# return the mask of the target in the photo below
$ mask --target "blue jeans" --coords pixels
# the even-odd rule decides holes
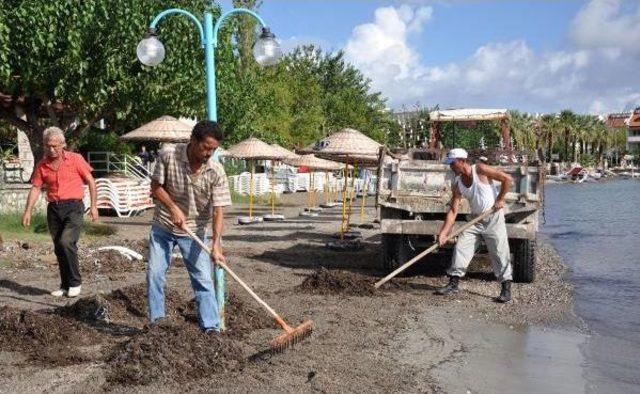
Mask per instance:
[[[212,275],[212,263],[208,254],[200,248],[198,244],[186,236],[177,236],[159,227],[154,225],[151,230],[149,242],[149,260],[147,268],[147,280],[149,312],[151,322],[165,316],[165,302],[164,291],[166,280],[166,273],[169,267],[173,248],[177,244],[181,251],[185,265],[188,271],[198,310],[200,326],[203,330],[212,329],[219,331],[220,327],[219,314]],[[204,234],[197,234],[202,240]]]

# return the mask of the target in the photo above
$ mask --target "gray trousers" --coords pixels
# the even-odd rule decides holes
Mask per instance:
[[[484,240],[491,258],[492,266],[495,276],[500,282],[508,280],[512,281],[512,267],[510,261],[510,253],[507,233],[504,215],[504,211],[500,210],[484,220],[477,223],[459,236],[455,248],[451,267],[448,269],[447,274],[453,276],[463,277],[474,254],[479,245],[481,236]]]

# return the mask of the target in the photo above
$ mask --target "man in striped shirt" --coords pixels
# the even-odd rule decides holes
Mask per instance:
[[[209,159],[225,136],[216,121],[201,121],[194,126],[189,144],[177,144],[175,149],[163,150],[159,155],[152,178],[151,191],[157,202],[152,225],[149,244],[150,252],[147,277],[150,319],[153,323],[165,316],[164,289],[172,252],[175,245],[179,247],[189,274],[199,314],[200,327],[207,332],[219,332],[220,322],[212,275],[212,267],[211,260],[225,262],[220,241],[223,225],[223,207],[231,204],[226,174],[222,165]],[[209,222],[212,221],[212,258],[193,241],[187,235],[183,228],[187,227],[203,240]]]

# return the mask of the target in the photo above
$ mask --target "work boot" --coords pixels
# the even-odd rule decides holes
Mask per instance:
[[[457,293],[458,291],[458,287],[459,279],[461,279],[457,276],[450,276],[449,278],[449,282],[447,285],[436,290],[436,294],[441,295],[448,295],[452,293]]]
[[[503,303],[509,302],[511,299],[511,282],[510,280],[506,280],[501,283],[501,291],[500,295],[496,298],[496,302]]]

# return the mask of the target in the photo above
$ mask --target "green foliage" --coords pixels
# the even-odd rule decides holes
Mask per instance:
[[[86,134],[73,144],[73,147],[83,154],[90,152],[111,152],[119,154],[129,154],[133,153],[130,145],[122,141],[114,131],[107,131],[95,129]]]
[[[490,149],[499,147],[500,140],[499,123],[490,121],[480,121],[469,127],[462,127],[455,122],[443,122],[441,130],[442,142],[445,147],[452,147],[463,148],[468,150],[479,149],[483,141],[486,149]]]
[[[22,212],[10,212],[6,213],[0,214],[0,232],[4,233],[21,234],[42,234],[47,233],[48,229],[47,224],[46,215],[38,212],[33,214],[31,218],[31,226],[25,229],[22,225]]]
[[[580,164],[584,167],[592,167],[596,165],[597,161],[594,155],[588,154],[583,154],[580,159]]]
[[[203,52],[198,44],[200,40],[199,33],[185,17],[168,17],[159,24],[159,34],[167,49],[166,60],[153,70],[143,66],[136,60],[135,49],[152,18],[164,9],[175,6],[175,2],[168,0],[147,1],[133,0],[61,0],[52,2],[24,1],[5,2],[0,18],[0,43],[1,53],[8,61],[0,61],[0,92],[25,97],[28,122],[24,127],[38,152],[39,134],[44,126],[57,123],[72,134],[84,131],[100,118],[104,118],[109,129],[126,132],[162,114],[177,114],[204,117],[204,85]],[[197,15],[201,15],[209,2],[205,0],[185,0],[179,5]],[[223,41],[220,51],[231,51],[229,41]],[[2,112],[2,117],[9,118],[12,112]],[[48,103],[59,103],[57,108],[50,107]],[[14,124],[20,121],[10,119]]]
[[[224,166],[225,172],[227,176],[238,175],[245,171],[247,171],[247,167],[246,166],[245,161],[235,160],[228,160],[224,162]]]
[[[359,71],[344,61],[342,53],[328,54],[313,46],[303,46],[296,49],[275,66],[264,68],[252,68],[244,71],[241,75],[229,76],[228,85],[219,85],[220,122],[230,134],[229,143],[235,143],[253,135],[270,143],[278,143],[288,148],[306,145],[342,128],[353,127],[379,141],[384,141],[392,123],[388,114],[384,111],[384,102],[378,93],[370,94],[369,83]]]

